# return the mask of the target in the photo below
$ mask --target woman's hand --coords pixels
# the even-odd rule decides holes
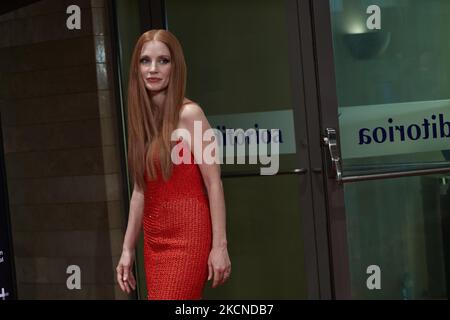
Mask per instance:
[[[135,258],[135,254],[133,250],[126,250],[124,249],[116,269],[117,273],[117,281],[123,292],[130,293],[132,288],[134,291],[136,287],[136,282],[132,272],[132,269]]]
[[[213,247],[210,253],[208,261],[208,268],[209,270],[208,281],[213,279],[212,287],[215,288],[220,285],[222,285],[227,281],[230,276],[231,272],[231,264],[227,250],[227,246],[223,246],[219,247]]]

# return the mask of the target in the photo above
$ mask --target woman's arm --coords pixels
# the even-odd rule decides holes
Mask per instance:
[[[141,230],[144,204],[144,195],[141,189],[140,190],[135,182],[134,188],[130,202],[130,206],[127,229],[124,239],[122,254],[116,269],[117,273],[117,280],[121,288],[124,292],[131,293],[131,288],[135,291],[136,282],[132,272],[133,265],[135,258],[135,248],[137,240]]]
[[[141,231],[142,222],[144,205],[144,195],[142,190],[138,188],[137,184],[135,182],[134,188],[130,202],[130,208],[129,212],[128,223],[123,245],[123,250],[134,251],[136,245],[137,239]]]
[[[212,163],[206,159],[199,159],[203,154],[205,147],[212,143],[216,143],[216,151],[219,151],[217,142],[203,141],[202,137],[204,132],[211,129],[210,125],[200,107],[192,102],[183,107],[180,117],[181,127],[189,131],[192,140],[187,142],[191,150],[196,150],[196,143],[201,145],[201,147],[197,147],[201,154],[197,154],[193,152],[200,169],[208,195],[211,215],[212,231],[212,248],[208,262],[209,270],[208,280],[214,277],[213,287],[223,284],[228,278],[231,272],[231,263],[228,254],[227,247],[226,224],[226,212],[223,188],[221,179],[220,164],[216,162]],[[196,121],[202,125],[201,137],[194,137],[194,126]]]

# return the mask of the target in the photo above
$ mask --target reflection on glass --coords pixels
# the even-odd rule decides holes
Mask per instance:
[[[363,299],[447,299],[450,288],[450,239],[449,235],[450,201],[450,176],[434,175],[429,176],[359,182],[345,185],[345,199],[348,228],[348,237],[352,283],[352,293],[354,298]],[[368,290],[367,283],[369,276],[366,269],[372,265],[380,266],[381,290]]]
[[[380,9],[379,16],[366,12],[373,2],[362,0],[330,0],[339,110],[340,133],[344,175],[350,175],[355,166],[368,165],[377,165],[381,170],[385,164],[417,163],[427,167],[439,166],[450,161],[450,75],[450,47],[447,40],[447,31],[450,26],[450,4],[447,0],[425,1],[406,0],[402,1],[376,1]],[[370,22],[378,18],[380,29],[370,29]]]
[[[445,0],[425,1],[406,0],[400,1],[377,1],[380,11],[380,29],[369,30],[367,21],[372,15],[366,11],[373,1],[355,0],[330,0],[339,110],[340,137],[344,176],[415,170],[449,166],[450,152],[450,46],[446,40],[450,22],[450,2]],[[448,299],[450,272],[450,254],[449,223],[450,205],[449,176],[435,175],[349,183],[344,186],[351,274],[352,292],[354,298],[373,299]],[[367,285],[369,277],[368,268],[374,265],[380,268],[381,290],[370,290]]]

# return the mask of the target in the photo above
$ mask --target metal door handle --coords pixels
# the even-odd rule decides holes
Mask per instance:
[[[238,171],[236,172],[222,172],[222,178],[246,177],[256,176],[267,177],[269,176],[266,176],[260,174],[260,173],[252,171]],[[298,168],[300,169],[295,169],[279,171],[274,175],[288,175],[292,174],[303,175],[307,173],[309,171],[305,168]]]
[[[342,183],[342,173],[341,160],[337,143],[337,137],[336,130],[332,128],[326,128],[326,134],[323,138],[324,145],[328,147],[327,149],[328,153],[327,162],[327,167],[328,177],[335,178],[338,183]]]
[[[449,165],[433,168],[429,168],[392,172],[384,172],[343,177],[342,172],[341,160],[337,143],[337,137],[336,130],[332,128],[327,128],[323,141],[324,145],[328,147],[327,150],[326,164],[328,176],[330,178],[335,178],[338,184],[370,180],[399,178],[404,177],[427,175],[432,174],[439,174],[450,173],[450,167]],[[378,166],[382,168],[382,165]]]

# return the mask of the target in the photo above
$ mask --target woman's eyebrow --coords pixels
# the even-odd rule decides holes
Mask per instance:
[[[166,55],[160,55],[156,58],[166,58],[170,59],[170,56]],[[151,58],[147,55],[143,55],[139,58],[143,59],[141,58],[147,58],[147,59]]]

